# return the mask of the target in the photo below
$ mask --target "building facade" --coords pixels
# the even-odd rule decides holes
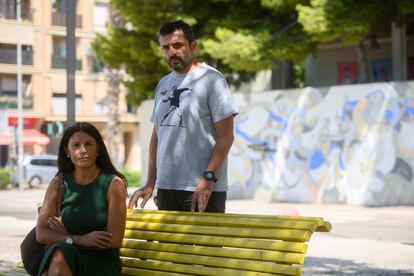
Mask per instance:
[[[17,57],[16,46],[19,40],[22,46],[22,62],[23,82],[22,86],[24,127],[23,134],[23,141],[25,154],[56,153],[66,120],[66,36],[66,0],[54,0],[50,1],[36,0],[21,0],[21,13],[22,23],[17,30],[16,9],[15,0],[0,0],[0,111],[6,115],[8,131],[3,131],[0,136],[0,143],[2,160],[1,166],[16,153],[15,131],[17,124]],[[101,132],[106,139],[107,135],[106,126],[108,121],[107,86],[102,65],[95,59],[91,45],[95,38],[97,33],[104,33],[109,20],[109,0],[77,0],[75,37],[76,41],[75,107],[76,113],[76,121],[87,121],[93,123]],[[138,168],[140,163],[140,151],[138,137],[138,118],[136,109],[128,105],[125,99],[125,89],[121,87],[118,106],[119,110],[119,136],[121,142],[118,146],[118,165],[125,165],[131,168]]]
[[[317,49],[313,55],[309,55],[305,62],[305,86],[324,87],[335,85],[341,85],[365,83],[414,80],[414,23],[408,26],[398,27],[393,23],[386,31],[358,43],[328,43],[318,45]]]

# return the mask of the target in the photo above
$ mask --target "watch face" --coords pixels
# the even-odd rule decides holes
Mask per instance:
[[[205,171],[207,172],[204,172],[203,176],[209,181],[211,181],[216,182],[217,180],[213,172],[209,171]]]
[[[69,244],[73,244],[73,239],[70,237],[69,236],[66,240],[66,243]]]

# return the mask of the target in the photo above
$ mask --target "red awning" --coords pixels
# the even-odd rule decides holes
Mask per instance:
[[[46,145],[50,143],[50,138],[47,136],[41,133],[36,129],[23,129],[23,144],[26,145],[32,145],[37,144],[42,145]],[[14,139],[13,135],[9,133],[5,134],[0,135],[0,145],[11,145]]]

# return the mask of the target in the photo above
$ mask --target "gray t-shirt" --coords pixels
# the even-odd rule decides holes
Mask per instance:
[[[212,67],[204,63],[182,76],[177,76],[174,71],[165,76],[159,81],[156,92],[154,109],[150,120],[155,125],[158,139],[157,154],[157,171],[156,188],[190,191],[194,191],[203,173],[206,169],[212,153],[216,138],[214,123],[238,114],[225,79],[222,74]],[[218,179],[213,191],[227,191],[227,160],[217,174]]]

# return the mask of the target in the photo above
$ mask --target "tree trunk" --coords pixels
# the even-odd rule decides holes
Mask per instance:
[[[294,86],[294,78],[293,65],[292,61],[288,60],[279,60],[276,64],[276,69],[275,67],[272,71],[271,88],[274,89],[284,89],[293,88]]]
[[[358,82],[361,83],[366,83],[370,81],[369,66],[368,59],[365,47],[362,40],[358,44],[357,48],[358,68]]]
[[[108,109],[106,131],[106,139],[109,152],[112,160],[118,168],[122,164],[122,160],[120,160],[119,149],[119,145],[122,143],[119,128],[119,103],[120,83],[122,80],[122,75],[119,69],[110,69],[106,68],[105,71],[105,78],[108,83],[107,94],[105,101],[106,105]]]
[[[106,131],[106,140],[108,149],[111,159],[118,168],[123,164],[123,160],[120,160],[120,156],[119,147],[122,143],[121,134],[119,128],[119,104],[120,84],[123,78],[123,73],[122,75],[121,69],[111,68],[105,68],[104,72],[105,74],[105,79],[108,83],[107,92],[105,103],[108,109]],[[109,10],[110,16],[110,24],[115,27],[119,27],[123,24],[119,11],[112,9]]]

